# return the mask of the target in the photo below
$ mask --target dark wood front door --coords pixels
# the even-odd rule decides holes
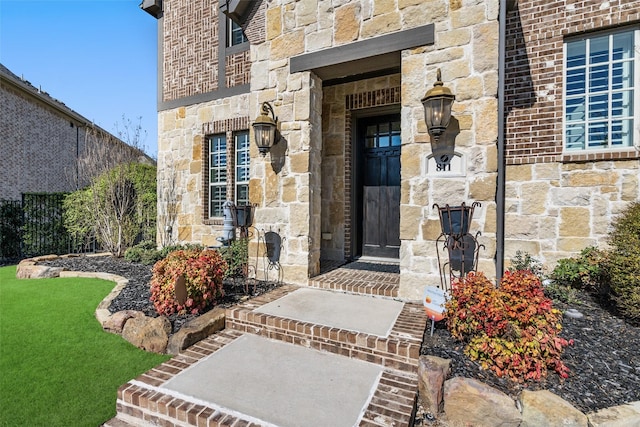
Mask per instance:
[[[398,258],[400,245],[399,233],[400,213],[400,154],[401,150],[400,121],[400,115],[385,116],[362,119],[358,122],[359,138],[362,150],[362,255],[391,258]]]

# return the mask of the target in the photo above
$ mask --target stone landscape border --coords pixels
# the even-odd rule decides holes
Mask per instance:
[[[175,355],[197,342],[218,331],[224,329],[226,317],[224,308],[217,307],[186,323],[175,334],[171,334],[171,324],[165,316],[150,317],[139,311],[127,310],[111,313],[108,309],[112,302],[128,284],[128,279],[118,275],[101,272],[92,272],[70,271],[60,267],[38,265],[39,262],[50,261],[57,259],[74,257],[74,255],[47,255],[21,260],[17,267],[16,277],[20,279],[30,279],[64,277],[95,278],[114,282],[115,286],[107,296],[100,302],[95,311],[95,316],[103,329],[107,332],[120,335],[126,340],[141,349],[157,353]],[[85,256],[105,256],[111,254],[99,253]]]

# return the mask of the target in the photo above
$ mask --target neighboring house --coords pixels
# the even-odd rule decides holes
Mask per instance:
[[[48,193],[73,191],[87,183],[86,178],[78,169],[79,161],[92,141],[98,144],[109,144],[112,152],[129,152],[133,155],[146,161],[153,161],[138,149],[131,147],[41,90],[0,64],[0,157],[0,199],[19,200],[22,193]]]
[[[471,231],[480,231],[479,242],[484,245],[477,268],[493,276],[519,248],[549,263],[591,244],[602,244],[613,216],[640,195],[638,150],[640,41],[638,33],[640,1],[509,1],[411,0],[277,1],[144,0],[141,7],[159,19],[159,206],[175,206],[176,215],[157,218],[177,241],[216,245],[221,233],[223,201],[256,204],[252,255],[265,231],[277,232],[284,241],[280,261],[285,282],[303,284],[319,273],[322,260],[345,261],[363,256],[395,260],[400,263],[400,297],[419,300],[425,284],[440,284],[436,240],[441,232],[437,206],[477,203]],[[445,85],[456,95],[451,122],[440,140],[455,142],[455,154],[448,167],[437,167],[420,100],[433,85],[439,68]],[[251,127],[265,101],[273,107],[282,138],[265,157],[259,154]],[[580,65],[580,50],[602,62],[600,28],[615,39],[606,49],[607,76],[595,65]],[[579,88],[590,86],[593,91],[580,96]]]

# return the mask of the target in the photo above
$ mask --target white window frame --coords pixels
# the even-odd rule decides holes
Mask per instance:
[[[247,130],[233,132],[235,163],[234,161],[235,172],[234,176],[235,180],[234,185],[234,200],[237,205],[249,204],[249,197],[248,190],[250,175],[250,144],[249,131]],[[239,195],[239,189],[242,187],[246,188],[247,198],[240,200]],[[243,169],[247,172],[243,178],[242,173]]]
[[[228,163],[227,138],[225,133],[211,135],[206,139],[209,146],[209,164],[208,177],[209,193],[207,202],[209,209],[209,217],[211,218],[223,216],[222,206],[228,197],[227,190],[227,183],[229,178],[228,169]],[[224,198],[220,200],[214,200],[214,196],[220,191],[224,192]],[[211,179],[214,177],[221,177],[224,176],[224,180],[220,179]],[[225,159],[222,163],[216,161],[216,159]]]
[[[562,130],[563,154],[595,153],[602,152],[612,152],[632,149],[640,143],[640,26],[636,26],[621,28],[613,30],[587,34],[579,37],[571,37],[566,39],[563,44],[563,103]],[[634,45],[633,58],[633,80],[632,84],[633,96],[632,115],[627,117],[633,120],[631,128],[631,145],[611,147],[611,115],[612,99],[611,94],[620,91],[612,89],[611,69],[614,63],[621,62],[612,60],[612,53],[610,48],[608,61],[602,63],[608,65],[609,79],[607,90],[599,93],[608,95],[607,136],[608,146],[589,148],[589,124],[605,121],[589,118],[589,109],[591,105],[589,98],[593,94],[589,92],[589,47],[592,39],[607,36],[611,39],[612,35],[632,32]],[[568,55],[568,43],[584,40],[587,44],[585,51],[586,58],[584,66],[578,66],[573,69],[585,68],[585,86],[583,94],[585,98],[584,125],[584,147],[568,149],[567,132],[568,125],[579,124],[579,121],[567,121],[567,114],[568,101],[577,95],[567,95],[567,73],[569,69],[567,65]]]
[[[244,34],[244,30],[230,18],[227,17],[226,26],[226,47],[229,48],[235,46],[239,46],[244,44],[248,42],[246,35]],[[234,30],[236,30],[239,29],[242,33],[242,41],[238,43],[233,43],[234,39],[233,34],[234,36]]]

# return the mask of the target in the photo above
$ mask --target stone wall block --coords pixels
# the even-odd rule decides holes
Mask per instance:
[[[592,187],[604,185],[614,185],[618,182],[619,176],[615,171],[609,170],[593,170],[591,171],[577,171],[569,174],[564,177],[564,185],[568,187]]]
[[[522,196],[522,206],[521,213],[524,215],[540,215],[546,213],[548,195],[550,186],[547,182],[535,182],[523,183],[521,187]]]
[[[505,216],[505,234],[507,238],[529,240],[536,239],[538,238],[539,222],[539,216],[530,215],[524,216],[525,215],[507,213]]]
[[[437,33],[437,40],[436,44],[440,49],[444,49],[457,46],[461,46],[468,45],[471,40],[471,30],[468,28],[460,28],[447,31]]]
[[[422,238],[425,240],[435,240],[441,235],[442,231],[441,225],[439,219],[429,219],[424,221],[422,225]]]
[[[420,225],[423,219],[422,211],[422,207],[420,206],[400,205],[400,240],[412,240],[416,239],[420,230]]]
[[[434,178],[431,183],[433,193],[432,196],[433,203],[436,203],[441,206],[448,204],[453,206],[458,205],[467,200],[466,193],[466,184],[464,179],[453,178],[445,179],[440,179]]]
[[[590,223],[590,219],[591,217],[589,208],[577,207],[564,207],[560,209],[560,216],[559,237],[589,237],[591,228]]]
[[[483,79],[479,76],[473,76],[461,79],[458,79],[455,83],[455,87],[456,101],[474,100],[482,97],[484,92]]]
[[[318,4],[318,0],[300,0],[296,3],[295,12],[296,12],[297,24],[298,27],[303,27],[307,25],[313,24],[317,21]]]
[[[486,12],[484,4],[470,6],[450,11],[451,25],[453,29],[472,26],[484,23],[486,20]]]
[[[373,19],[365,20],[362,25],[362,29],[361,38],[369,38],[397,31],[401,29],[401,15],[397,12],[394,12],[376,16]]]
[[[335,10],[334,39],[335,44],[338,45],[348,43],[357,40],[358,38],[360,27],[360,5],[358,4],[351,3],[340,7]]]
[[[283,34],[279,37],[275,38],[271,43],[271,60],[278,60],[288,58],[303,53],[305,44],[304,30],[299,29],[297,30]],[[253,77],[256,76],[252,67],[252,90],[253,88]]]
[[[515,166],[508,166],[506,169],[506,182],[526,182],[532,180],[533,172],[533,165],[517,165]]]
[[[484,201],[495,200],[496,184],[496,175],[492,174],[492,175],[479,178],[471,181],[469,185],[469,198],[475,201]]]
[[[473,70],[479,73],[496,69],[498,62],[498,40],[499,30],[497,21],[490,22],[474,26],[473,31]]]
[[[550,188],[550,201],[553,206],[590,206],[592,203],[592,198],[593,188],[583,188],[585,187],[577,188],[562,187],[560,188]]]

